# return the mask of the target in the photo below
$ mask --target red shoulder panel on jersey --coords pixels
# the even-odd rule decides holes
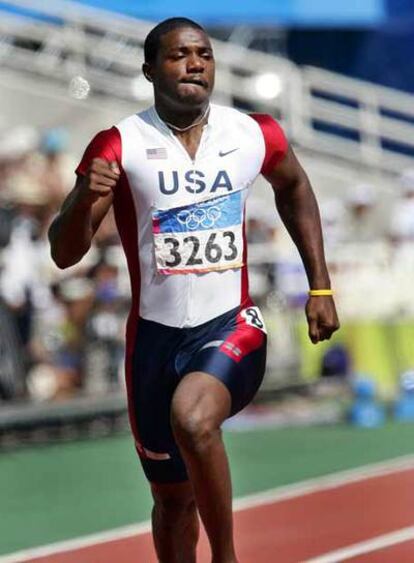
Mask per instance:
[[[288,147],[288,142],[282,129],[275,119],[269,115],[255,113],[250,115],[259,125],[262,131],[265,143],[266,150],[264,160],[262,166],[261,173],[265,175],[269,174],[277,164],[283,160],[287,153]]]
[[[87,147],[79,164],[75,172],[81,175],[85,175],[88,168],[91,162],[94,158],[99,158],[109,161],[116,161],[121,170],[121,158],[122,154],[121,137],[119,131],[116,127],[110,127],[112,128],[100,132],[93,138]]]

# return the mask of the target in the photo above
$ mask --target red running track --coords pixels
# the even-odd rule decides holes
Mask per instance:
[[[238,555],[241,563],[296,563],[414,525],[414,469],[406,469],[389,474],[372,477],[295,497],[241,510],[235,513],[235,532]],[[98,544],[67,552],[29,560],[38,563],[115,563],[156,563],[150,534]],[[414,541],[405,541],[400,544],[348,559],[354,563],[397,563],[414,562]],[[209,563],[210,557],[206,539],[203,534],[199,547],[199,563]]]

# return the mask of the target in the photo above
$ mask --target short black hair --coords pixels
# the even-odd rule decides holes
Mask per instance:
[[[168,32],[178,28],[188,27],[197,29],[206,33],[203,27],[194,21],[184,17],[173,17],[165,20],[161,22],[150,31],[145,40],[144,45],[144,54],[145,62],[152,64],[155,60],[157,56],[160,44],[161,37]]]

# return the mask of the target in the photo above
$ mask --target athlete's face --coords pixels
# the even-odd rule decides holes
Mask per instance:
[[[162,36],[159,49],[155,63],[146,67],[146,71],[153,83],[155,95],[158,101],[162,100],[177,107],[202,107],[210,97],[214,84],[215,64],[211,44],[207,35],[202,30],[191,28],[179,28],[171,31]]]

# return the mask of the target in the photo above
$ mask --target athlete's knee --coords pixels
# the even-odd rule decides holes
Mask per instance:
[[[210,445],[220,434],[220,429],[217,425],[214,415],[207,412],[198,406],[192,408],[185,412],[173,406],[171,416],[171,422],[175,437],[180,446],[191,451],[201,452],[207,449]]]
[[[195,499],[188,499],[181,501],[173,501],[169,499],[157,498],[159,499],[154,499],[153,513],[156,519],[164,525],[169,527],[186,526],[188,522],[194,518],[196,511],[196,504]]]

